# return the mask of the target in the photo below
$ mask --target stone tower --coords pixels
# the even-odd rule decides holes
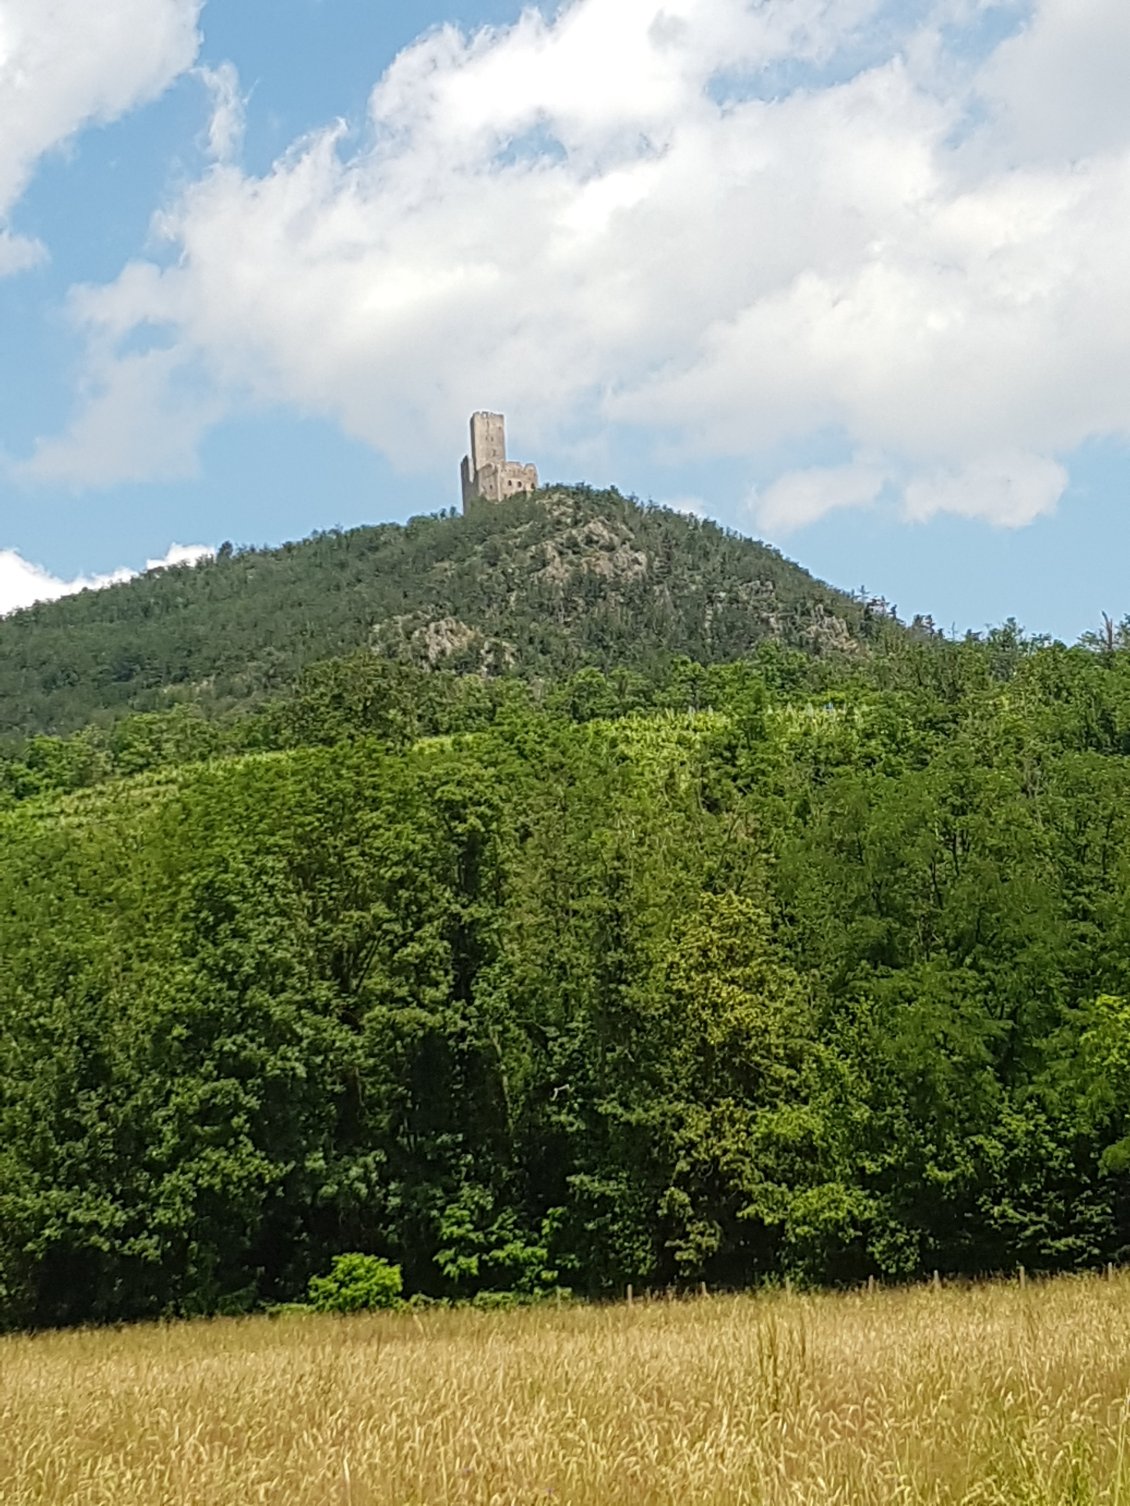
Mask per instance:
[[[461,468],[462,498],[464,513],[477,498],[497,503],[507,497],[536,490],[539,484],[536,467],[506,460],[505,421],[503,415],[487,412],[475,412],[470,419],[471,455],[464,457]]]

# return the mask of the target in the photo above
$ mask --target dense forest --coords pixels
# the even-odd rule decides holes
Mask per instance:
[[[539,660],[539,675],[459,673],[368,650],[305,666],[238,714],[194,701],[12,745],[0,765],[0,1315],[8,1327],[248,1309],[293,1298],[342,1251],[369,1251],[402,1266],[406,1292],[453,1298],[564,1287],[595,1296],[636,1285],[795,1279],[829,1283],[1008,1268],[1069,1269],[1122,1258],[1130,1240],[1130,657],[1117,638],[1073,647],[1026,641],[1011,627],[958,643],[890,628],[833,652],[768,634],[735,654],[626,652],[626,664]],[[26,663],[47,661],[31,615],[16,624]],[[578,607],[577,658],[591,654],[594,614]],[[80,643],[88,621],[113,602],[72,603]],[[685,536],[705,551],[738,546],[692,526]],[[220,565],[174,587],[218,591]]]
[[[0,619],[0,738],[71,731],[133,711],[195,706],[213,716],[279,697],[312,665],[364,648],[401,663],[467,673],[516,674],[530,680],[552,679],[587,665],[649,672],[683,654],[703,663],[735,660],[765,641],[821,652],[849,651],[887,625],[884,604],[860,601],[822,584],[771,548],[691,517],[580,486],[516,499],[462,516],[446,514],[376,527],[329,532],[277,549],[221,549],[211,561],[151,573],[111,590],[89,591]]]

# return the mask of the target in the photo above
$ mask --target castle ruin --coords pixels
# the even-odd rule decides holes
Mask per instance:
[[[463,458],[461,469],[462,497],[464,513],[473,501],[480,499],[498,503],[508,497],[537,490],[538,478],[536,466],[506,460],[505,423],[503,415],[487,412],[475,412],[470,419],[470,455]]]

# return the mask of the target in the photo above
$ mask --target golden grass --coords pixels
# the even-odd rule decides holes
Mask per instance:
[[[350,1319],[262,1319],[12,1338],[0,1342],[0,1502],[8,1506],[461,1506],[719,1506],[723,1503],[917,1505],[921,1503],[1130,1506],[1130,1278],[834,1296],[732,1298],[608,1308],[553,1308],[503,1315],[465,1311]]]

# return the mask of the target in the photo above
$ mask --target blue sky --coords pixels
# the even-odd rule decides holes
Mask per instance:
[[[469,410],[503,407],[515,457],[537,461],[545,479],[583,480],[688,508],[770,541],[832,583],[866,589],[960,631],[1012,617],[1066,639],[1130,610],[1123,551],[1130,452],[1130,101],[1120,65],[1130,49],[1130,10],[1122,0],[598,0],[526,9],[505,0],[271,0],[56,0],[0,0],[0,610],[165,559],[170,548],[268,542],[455,505]]]

